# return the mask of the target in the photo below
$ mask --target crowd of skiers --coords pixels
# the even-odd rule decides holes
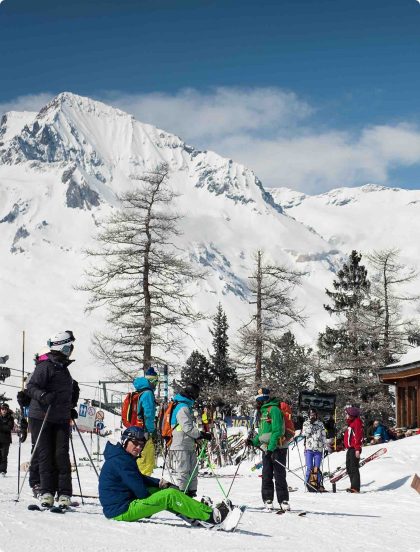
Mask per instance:
[[[104,454],[104,464],[99,476],[99,497],[106,517],[122,521],[131,521],[147,517],[161,510],[167,510],[201,523],[216,524],[222,522],[232,506],[225,500],[215,506],[206,496],[201,502],[197,500],[198,470],[207,442],[211,440],[210,420],[200,429],[196,422],[193,409],[200,392],[199,385],[189,384],[179,389],[162,415],[159,429],[166,442],[164,464],[170,480],[151,478],[155,465],[155,442],[157,429],[155,389],[159,374],[152,368],[147,368],[144,377],[136,377],[133,382],[135,393],[130,395],[130,401],[135,397],[135,410],[123,413],[126,427],[118,444],[107,443]],[[60,508],[68,508],[71,502],[72,484],[69,450],[71,420],[77,419],[76,407],[79,396],[79,386],[70,373],[75,337],[69,329],[51,337],[48,341],[48,350],[36,356],[34,370],[23,391],[17,393],[21,408],[29,407],[28,417],[32,443],[32,453],[29,471],[29,483],[42,508],[50,508],[56,499]],[[289,510],[289,490],[286,478],[288,447],[296,437],[292,421],[290,406],[273,396],[268,388],[260,388],[255,398],[258,430],[248,436],[245,446],[262,452],[261,496],[265,505],[271,509],[275,494],[281,509]],[[321,465],[324,455],[331,451],[335,430],[333,418],[320,421],[317,410],[312,408],[302,426],[299,437],[304,439],[306,471],[305,480],[308,490],[323,491]],[[347,427],[344,437],[344,445],[347,450],[346,465],[350,480],[349,492],[360,493],[359,463],[363,440],[363,426],[358,407],[346,407]],[[4,403],[0,407],[0,473],[6,474],[8,453],[14,421],[8,406]],[[387,440],[379,421],[375,426],[375,441]],[[24,417],[21,421],[20,440],[26,439],[26,429]]]

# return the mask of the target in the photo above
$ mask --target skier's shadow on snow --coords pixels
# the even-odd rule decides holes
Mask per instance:
[[[411,475],[400,478],[384,486],[377,489],[376,488],[376,492],[378,492],[397,489],[404,485],[411,477]]]
[[[307,514],[314,515],[318,515],[337,516],[352,517],[373,518],[379,518],[382,516],[363,514],[352,514],[345,512],[334,512],[314,511],[306,510]]]
[[[182,527],[192,529],[194,530],[199,529],[207,529],[203,528],[190,526],[188,524],[181,522],[175,523],[177,520],[173,518],[160,517],[153,519],[145,518],[137,521],[138,523],[142,523],[154,525],[165,525],[171,527]],[[241,534],[247,536],[272,537],[272,535],[261,533],[253,532],[241,529],[236,529],[235,532],[237,534]],[[214,531],[219,534],[223,534],[223,531]]]

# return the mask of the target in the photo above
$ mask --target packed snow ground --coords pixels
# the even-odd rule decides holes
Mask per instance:
[[[343,552],[356,550],[420,552],[420,495],[409,486],[415,472],[420,473],[420,435],[385,444],[389,451],[385,456],[368,464],[361,469],[362,495],[352,495],[344,492],[349,479],[338,482],[338,493],[314,494],[304,492],[302,482],[292,474],[288,476],[288,484],[299,488],[290,495],[291,508],[307,510],[306,518],[287,514],[279,516],[263,511],[260,498],[260,480],[257,473],[250,470],[251,463],[242,464],[230,496],[234,503],[248,505],[236,533],[211,532],[203,528],[191,528],[168,512],[163,512],[150,519],[132,524],[106,520],[97,499],[89,499],[74,512],[59,515],[48,512],[29,512],[26,507],[33,501],[27,482],[21,496],[20,503],[16,503],[18,444],[14,441],[9,456],[9,471],[7,477],[0,479],[0,552],[21,552],[26,549],[34,552],[94,550],[98,552],[157,550],[164,552],[176,549],[183,552],[196,551],[251,551],[286,550],[296,552],[312,550]],[[80,473],[83,493],[98,495],[94,470],[81,460]],[[210,477],[199,480],[199,492],[220,499],[221,492],[216,481]],[[236,467],[229,466],[219,471],[221,483],[227,491]],[[344,463],[344,453],[330,455],[330,469]],[[77,459],[87,457],[79,439],[76,435],[74,441]],[[300,466],[296,447],[291,453],[290,469]],[[30,444],[26,442],[22,448],[22,461],[29,460]],[[380,447],[374,446],[364,449],[363,456],[367,456]],[[78,492],[77,480],[74,472],[74,493]],[[160,477],[162,469],[156,469],[156,475]]]

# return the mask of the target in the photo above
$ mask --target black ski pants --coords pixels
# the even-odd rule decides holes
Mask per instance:
[[[36,451],[32,458],[29,470],[29,484],[31,488],[35,487],[36,486],[40,486],[39,464],[38,461],[38,452]],[[34,444],[32,444],[31,455],[32,453],[34,448]]]
[[[0,473],[7,473],[7,465],[10,443],[0,443]]]
[[[40,436],[38,446],[35,454],[37,458],[39,468],[40,490],[42,494],[47,493],[71,496],[72,492],[71,467],[69,453],[69,443],[70,427],[69,423],[52,423],[47,421],[44,426]],[[30,423],[32,439],[33,445],[37,441],[43,421],[37,419],[31,418]]]
[[[276,448],[271,456],[263,455],[262,480],[262,487],[261,492],[263,501],[273,501],[274,497],[274,487],[275,485],[276,494],[279,504],[289,500],[289,493],[286,478],[286,470],[285,468],[287,460],[287,448]],[[284,465],[282,466],[278,463],[279,462]]]
[[[346,469],[350,479],[350,484],[351,488],[355,490],[360,492],[360,474],[359,467],[360,459],[356,458],[355,449],[353,448],[348,448],[346,455]]]

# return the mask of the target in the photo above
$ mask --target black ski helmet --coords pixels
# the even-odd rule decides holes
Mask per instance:
[[[194,400],[194,401],[198,399],[200,392],[200,388],[198,384],[192,383],[190,383],[181,389],[180,394],[185,397]]]
[[[128,441],[133,440],[141,441],[146,442],[148,438],[148,433],[141,428],[136,426],[131,426],[124,430],[120,437],[120,441],[124,449]]]

